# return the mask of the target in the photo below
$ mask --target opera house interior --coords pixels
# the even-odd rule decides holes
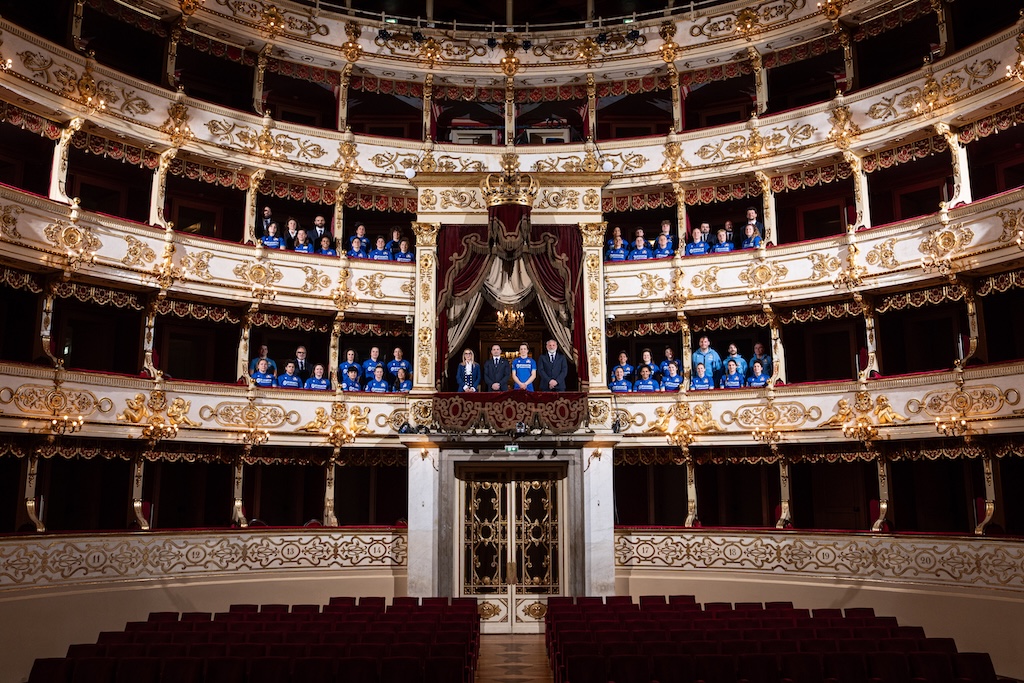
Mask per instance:
[[[553,682],[726,680],[886,682],[1023,679],[1024,529],[1024,369],[1024,4],[1019,0],[575,0],[561,3],[367,0],[4,0],[0,14],[0,681],[474,681],[478,645],[492,635],[543,634]]]

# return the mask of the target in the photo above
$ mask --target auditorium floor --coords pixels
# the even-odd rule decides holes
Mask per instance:
[[[485,635],[480,637],[480,650],[476,683],[551,683],[552,677],[546,657],[544,635]]]

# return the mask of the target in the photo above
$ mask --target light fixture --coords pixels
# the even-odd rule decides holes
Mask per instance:
[[[50,420],[49,427],[52,434],[59,436],[74,434],[82,429],[84,425],[84,417],[81,415],[75,417],[65,414],[61,416],[56,415]]]
[[[508,308],[498,311],[496,319],[497,323],[497,333],[500,339],[512,339],[517,338],[522,335],[525,325],[525,319],[522,311]]]
[[[161,440],[176,438],[180,428],[175,424],[171,423],[155,422],[157,423],[151,423],[145,426],[142,431],[142,438],[151,442],[155,443]]]
[[[970,431],[970,425],[965,416],[961,415],[960,417],[941,418],[937,417],[935,421],[935,427],[938,434],[947,437],[958,437],[962,436],[966,439]]]
[[[269,430],[265,429],[259,429],[256,425],[252,425],[245,431],[241,432],[241,439],[243,444],[249,447],[256,447],[264,444],[269,441]]]
[[[872,441],[878,438],[879,433],[878,428],[863,417],[859,417],[855,423],[843,427],[844,436],[848,439],[854,439],[863,442],[865,448],[870,448]]]
[[[408,180],[412,180],[416,175],[416,169],[412,167],[407,167],[403,172],[405,176]]]
[[[760,441],[770,446],[774,450],[782,438],[782,432],[776,429],[774,425],[769,424],[766,429],[757,428],[752,431],[752,436],[755,440]]]
[[[610,159],[606,158],[602,158],[602,163],[601,167],[603,172],[611,172],[614,168],[614,164]]]
[[[1018,79],[1019,81],[1024,82],[1024,31],[1017,35],[1017,42],[1015,49],[1018,56],[1014,62],[1006,67],[1007,71],[1007,76]],[[9,69],[10,60],[7,60]]]
[[[354,435],[343,423],[335,422],[327,436],[327,441],[334,447],[339,448],[354,441]]]
[[[270,4],[265,7],[260,16],[258,27],[261,32],[272,38],[282,31],[286,28],[286,20],[282,12],[274,5]]]
[[[822,2],[818,2],[817,5],[818,10],[822,12],[829,21],[836,22],[839,18],[841,14],[845,0],[825,0]]]
[[[694,440],[694,436],[686,425],[680,424],[676,430],[668,435],[668,440],[671,445],[686,448],[693,444]]]

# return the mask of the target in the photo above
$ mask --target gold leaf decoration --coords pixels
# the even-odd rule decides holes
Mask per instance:
[[[301,288],[302,291],[307,293],[319,291],[328,288],[331,282],[330,277],[322,271],[310,266],[302,266],[302,269],[305,274],[305,281]]]
[[[126,234],[125,239],[128,245],[127,253],[120,261],[127,266],[133,266],[143,264],[149,264],[155,261],[156,255],[154,250],[146,244],[134,237]]]

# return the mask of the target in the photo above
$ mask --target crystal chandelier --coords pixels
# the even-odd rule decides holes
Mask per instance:
[[[497,332],[500,337],[507,339],[517,338],[523,334],[525,321],[523,311],[507,308],[497,312]]]

